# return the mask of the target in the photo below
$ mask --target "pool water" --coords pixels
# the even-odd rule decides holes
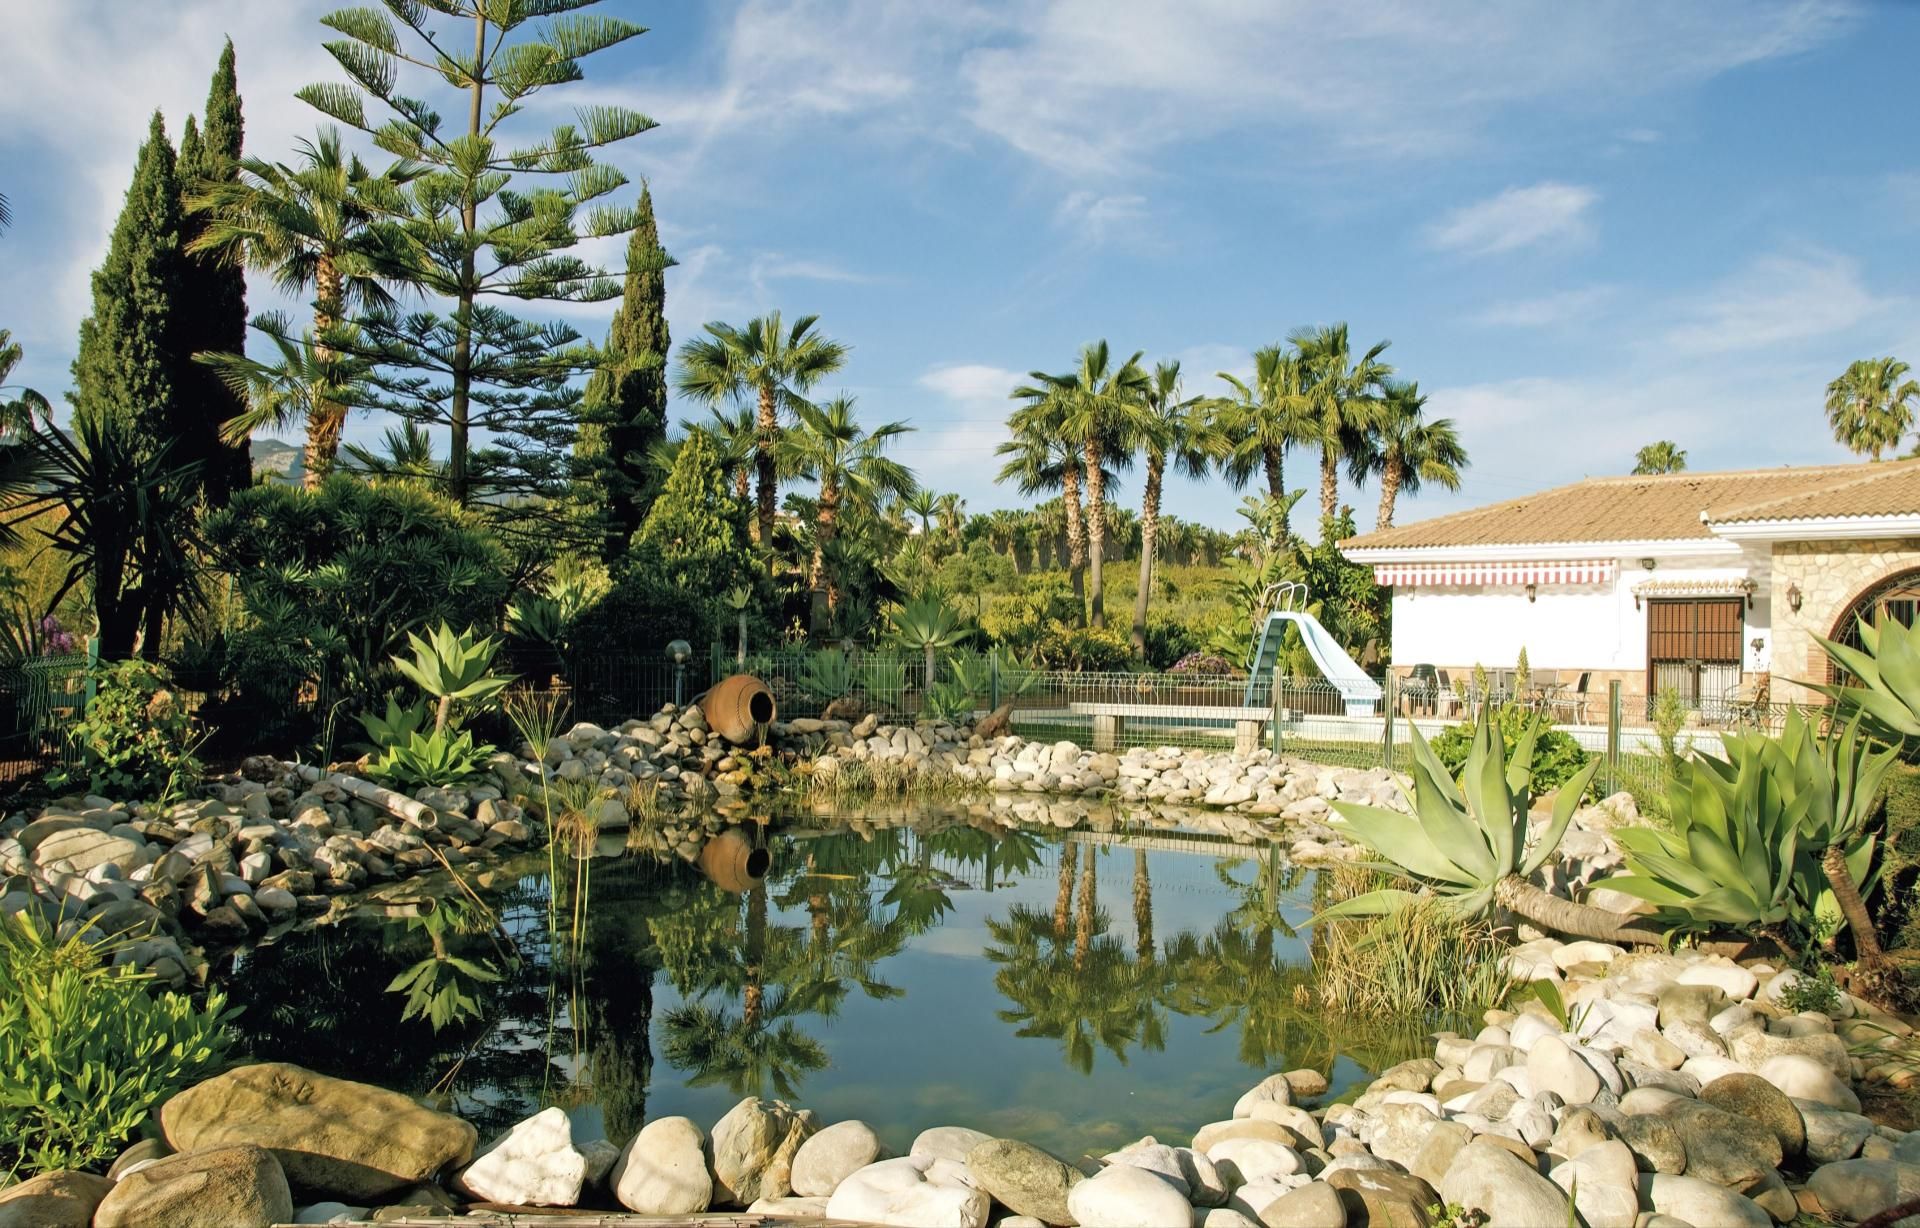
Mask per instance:
[[[1072,1154],[1107,1150],[1149,1133],[1181,1142],[1268,1072],[1308,1066],[1328,1075],[1335,1096],[1390,1064],[1426,1051],[1431,1020],[1382,1025],[1325,1016],[1312,1004],[1309,932],[1295,929],[1314,910],[1320,874],[1286,864],[1281,848],[1238,843],[1159,814],[1149,823],[1098,809],[1027,826],[980,807],[922,804],[890,812],[772,818],[734,829],[771,858],[763,883],[727,891],[688,859],[720,823],[606,838],[583,870],[564,853],[551,879],[545,853],[469,876],[481,905],[443,884],[432,912],[378,906],[238,955],[226,979],[250,1054],[433,1097],[491,1133],[551,1103],[571,1111],[578,1136],[625,1141],[645,1119],[680,1113],[708,1126],[744,1095],[780,1097],[831,1120],[861,1117],[898,1148],[927,1126],[960,1123]],[[421,896],[416,882],[391,892],[396,900]]]

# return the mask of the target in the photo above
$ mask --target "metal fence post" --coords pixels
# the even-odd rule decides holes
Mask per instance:
[[[997,651],[989,650],[988,657],[990,679],[988,713],[998,710],[1000,702],[999,656]]]
[[[100,658],[100,644],[97,636],[89,636],[86,643],[86,668],[84,684],[84,698],[81,714],[83,719],[97,692],[97,668]]]
[[[1272,752],[1276,755],[1282,754],[1282,725],[1283,713],[1282,666],[1276,661],[1273,671],[1271,702],[1272,712]]]
[[[716,640],[710,642],[710,664],[711,676],[717,679],[722,677],[724,653],[722,644]]]
[[[1608,684],[1608,718],[1606,740],[1606,759],[1609,793],[1617,792],[1619,784],[1620,742],[1622,711],[1622,685],[1619,679],[1613,679]]]
[[[1391,772],[1394,766],[1394,730],[1396,709],[1398,698],[1398,688],[1395,674],[1389,669],[1384,677],[1382,698],[1383,710],[1382,766]]]

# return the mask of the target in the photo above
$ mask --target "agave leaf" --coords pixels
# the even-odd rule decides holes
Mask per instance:
[[[1695,898],[1695,893],[1681,891],[1668,883],[1652,877],[1630,874],[1621,874],[1597,880],[1593,885],[1602,886],[1659,905],[1680,905]]]
[[[1532,876],[1557,849],[1588,785],[1601,763],[1596,758],[1561,787],[1556,796],[1551,820],[1519,868],[1519,874],[1524,878]]]
[[[1364,917],[1375,917],[1393,914],[1411,905],[1420,898],[1417,894],[1401,889],[1386,888],[1373,891],[1341,901],[1314,915],[1302,923],[1302,928],[1310,928],[1324,921]]]
[[[1416,762],[1413,766],[1414,798],[1419,822],[1435,849],[1455,865],[1482,882],[1491,881],[1496,875],[1496,866],[1485,833],[1472,819],[1447,802],[1435,787],[1424,766]]]
[[[1517,796],[1530,796],[1533,777],[1534,752],[1540,725],[1540,718],[1536,715],[1519,737],[1507,764],[1506,773],[1507,786],[1510,794]]]
[[[1440,760],[1416,725],[1410,725],[1415,762],[1424,766],[1435,785],[1448,800],[1458,808],[1465,809],[1466,799],[1451,773]]]
[[[1709,831],[1699,828],[1688,831],[1688,847],[1693,863],[1723,888],[1739,891],[1756,902],[1761,898],[1761,893],[1769,884],[1764,871],[1758,879],[1749,879],[1741,860],[1727,844]]]
[[[1439,852],[1416,821],[1410,817],[1380,808],[1336,801],[1332,806],[1345,820],[1350,833],[1396,867],[1399,873],[1468,886],[1475,884],[1478,880]]]

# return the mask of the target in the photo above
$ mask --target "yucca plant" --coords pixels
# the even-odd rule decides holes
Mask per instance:
[[[456,703],[479,705],[501,693],[514,679],[488,673],[500,643],[491,636],[479,638],[471,627],[457,634],[444,620],[424,638],[410,632],[407,639],[414,655],[411,660],[396,656],[393,664],[436,701],[434,733],[444,732]]]
[[[1424,886],[1447,910],[1464,920],[1485,918],[1497,905],[1547,930],[1606,942],[1658,944],[1661,934],[1637,926],[1632,917],[1554,896],[1529,880],[1555,854],[1598,762],[1590,764],[1558,790],[1550,822],[1528,849],[1533,749],[1538,722],[1521,737],[1509,762],[1483,711],[1476,722],[1473,745],[1457,783],[1416,728],[1413,732],[1413,815],[1339,801],[1332,804],[1345,822],[1345,830],[1383,859],[1374,868]],[[1422,898],[1409,890],[1389,888],[1365,893],[1328,908],[1309,922],[1398,912]]]

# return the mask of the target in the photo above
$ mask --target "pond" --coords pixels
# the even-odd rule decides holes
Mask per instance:
[[[1094,806],[1009,824],[1006,811],[931,802],[878,811],[778,816],[732,826],[728,849],[763,848],[771,865],[757,886],[699,869],[698,853],[725,821],[676,819],[602,839],[583,869],[563,852],[553,876],[545,853],[472,875],[474,899],[443,885],[425,914],[403,902],[363,904],[351,917],[239,954],[225,977],[251,1054],[437,1098],[490,1133],[552,1103],[574,1115],[577,1136],[625,1141],[645,1119],[680,1113],[710,1125],[744,1094],[777,1097],[817,1110],[824,1122],[858,1116],[899,1147],[927,1126],[960,1123],[1070,1153],[1116,1147],[1149,1132],[1171,1139],[1226,1114],[1241,1092],[1271,1071],[1310,1066],[1327,1075],[1336,1096],[1390,1064],[1426,1052],[1432,1020],[1380,1026],[1326,1017],[1312,1004],[1310,938],[1294,928],[1314,911],[1321,873],[1286,864],[1281,848],[1241,843],[1166,814],[1126,816]],[[422,896],[418,881],[389,893],[396,902]]]

